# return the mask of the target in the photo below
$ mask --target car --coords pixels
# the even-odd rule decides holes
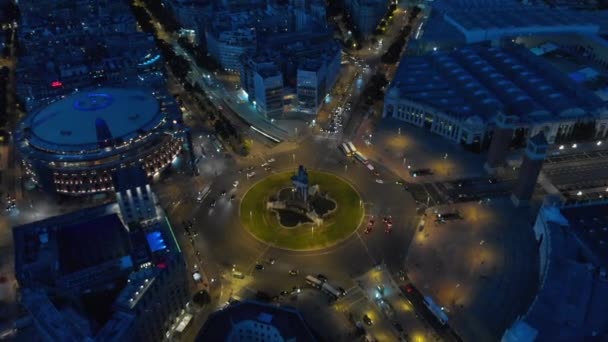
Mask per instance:
[[[263,264],[258,263],[255,265],[255,269],[258,270],[264,270],[264,268],[265,268]]]
[[[224,190],[222,190],[220,194],[222,196],[224,196],[228,193]]]
[[[216,200],[212,200],[210,204],[210,207],[213,208],[216,206]]]
[[[236,188],[237,188],[239,184],[239,182],[237,179],[235,182],[234,180],[233,187]],[[240,174],[240,171],[239,172]]]
[[[270,257],[267,262],[268,264],[273,265],[274,265],[274,264],[276,260],[274,258]]]
[[[375,176],[380,176],[380,173],[376,170],[374,170],[373,173]]]
[[[233,201],[235,199],[235,195],[234,194],[230,196],[230,201]]]
[[[490,178],[489,177],[488,181],[490,184],[494,184],[497,183],[497,178],[492,178],[494,177]]]
[[[318,274],[316,278],[323,282],[327,282],[328,280],[328,279],[325,275],[321,274]]]
[[[366,314],[362,317],[362,320],[366,325],[371,326],[373,323],[372,319]]]
[[[397,185],[404,186],[405,184],[406,183],[402,180],[397,180],[396,183]]]
[[[291,292],[287,291],[281,291],[280,294],[281,296],[285,296],[289,294]]]
[[[347,291],[342,287],[337,287],[337,290],[340,292],[341,296],[345,296],[347,293]]]
[[[369,234],[372,230],[372,228],[368,226],[364,231],[365,234]]]
[[[289,275],[292,276],[297,276],[299,273],[299,271],[295,269],[291,269],[289,272]]]

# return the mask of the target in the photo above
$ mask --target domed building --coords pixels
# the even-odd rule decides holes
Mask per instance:
[[[132,166],[139,163],[150,177],[167,167],[181,151],[185,140],[185,134],[176,120],[170,118],[157,99],[150,93],[138,90],[113,88],[101,88],[93,91],[78,92],[52,103],[44,108],[32,112],[19,124],[15,133],[15,142],[21,156],[26,172],[37,185],[46,191],[72,195],[82,195],[109,191],[113,191],[113,176],[118,169]]]

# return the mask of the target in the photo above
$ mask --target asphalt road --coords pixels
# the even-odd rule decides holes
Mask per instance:
[[[317,137],[308,137],[307,142],[290,151],[273,152],[273,148],[267,152],[239,160],[220,154],[201,161],[202,168],[201,176],[193,178],[185,173],[175,173],[155,187],[162,203],[167,203],[169,214],[173,222],[192,220],[199,235],[194,238],[194,247],[200,254],[200,259],[208,277],[215,305],[222,304],[232,295],[241,297],[254,296],[257,291],[262,291],[272,296],[296,286],[303,286],[305,275],[322,273],[334,280],[338,286],[349,288],[354,285],[353,278],[362,275],[375,265],[383,262],[393,271],[401,268],[414,231],[416,221],[415,206],[412,196],[400,186],[396,185],[390,172],[380,167],[380,176],[375,176],[361,164],[349,160],[336,148],[337,142]],[[369,234],[364,234],[361,227],[346,240],[332,247],[317,251],[299,252],[273,248],[257,240],[242,228],[239,217],[239,204],[244,192],[268,172],[259,166],[271,158],[275,159],[271,172],[295,171],[299,163],[310,169],[328,171],[343,177],[352,183],[363,199],[366,211],[366,222],[370,214],[376,216],[376,228]],[[394,225],[391,233],[385,233],[380,217],[392,216]],[[208,186],[210,190],[209,195],[200,204],[196,200],[196,194]],[[264,270],[255,270],[255,264],[264,262],[272,257],[277,261],[272,265],[267,264]],[[239,280],[232,277],[233,268],[245,274],[245,280]],[[252,167],[256,175],[247,180],[248,167]],[[298,269],[299,275],[295,277],[288,274],[290,269]],[[181,240],[186,235],[177,227]],[[376,183],[377,179],[387,180],[382,184]],[[228,191],[226,197],[219,194],[224,190]],[[238,187],[234,188],[232,183],[239,181]],[[232,194],[236,196],[234,202],[229,199]],[[216,201],[215,207],[211,207],[211,201]],[[211,278],[218,280],[211,283]]]

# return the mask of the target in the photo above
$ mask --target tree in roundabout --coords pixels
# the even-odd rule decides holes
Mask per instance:
[[[240,218],[244,228],[258,239],[277,247],[295,250],[311,250],[325,248],[342,241],[353,233],[361,223],[364,213],[364,209],[359,194],[346,180],[329,173],[305,170],[301,165],[297,173],[288,172],[270,175],[253,185],[244,196],[240,208]]]

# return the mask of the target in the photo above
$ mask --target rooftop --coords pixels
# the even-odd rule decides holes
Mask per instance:
[[[387,96],[407,99],[428,105],[463,120],[474,115],[480,116],[486,122],[493,119],[498,112],[514,115],[524,120],[533,121],[550,119],[555,116],[582,116],[589,110],[594,110],[596,105],[601,102],[593,93],[586,91],[553,68],[547,63],[523,47],[510,44],[503,47],[488,47],[471,45],[455,50],[437,52],[421,56],[406,56],[402,61],[392,82]]]
[[[596,257],[599,262],[603,267],[608,268],[608,203],[601,203],[603,204],[587,205],[570,207],[561,209],[562,215],[568,220],[571,230]]]
[[[42,149],[75,151],[89,149],[93,146],[97,148],[104,140],[117,139],[125,141],[140,136],[160,125],[165,117],[160,111],[158,101],[152,94],[137,90],[133,90],[113,88],[101,88],[94,91],[77,92],[63,99],[56,101],[43,109],[28,116],[24,121],[25,126],[30,128],[31,134],[30,144]]]
[[[603,341],[608,335],[608,318],[605,314],[605,308],[608,303],[608,278],[600,273],[598,266],[606,267],[606,250],[597,249],[597,243],[592,239],[605,239],[608,233],[586,236],[593,227],[600,227],[608,221],[607,213],[608,203],[599,203],[557,208],[552,205],[543,206],[539,213],[540,220],[547,229],[537,230],[539,226],[535,226],[537,237],[542,234],[542,245],[541,254],[548,254],[544,260],[541,256],[541,286],[535,299],[521,321],[515,323],[505,334],[503,341],[534,341],[531,337],[525,338],[521,336],[533,336],[540,341],[575,341],[592,340]],[[594,256],[599,257],[599,264],[594,262]]]
[[[253,301],[247,301],[234,304],[212,314],[207,320],[196,338],[196,341],[224,341],[230,336],[236,337],[235,325],[251,323],[243,330],[254,330],[270,326],[270,329],[263,329],[264,333],[269,334],[276,332],[281,336],[269,340],[278,341],[296,341],[300,342],[316,341],[300,314],[294,308],[280,307],[260,303]]]

